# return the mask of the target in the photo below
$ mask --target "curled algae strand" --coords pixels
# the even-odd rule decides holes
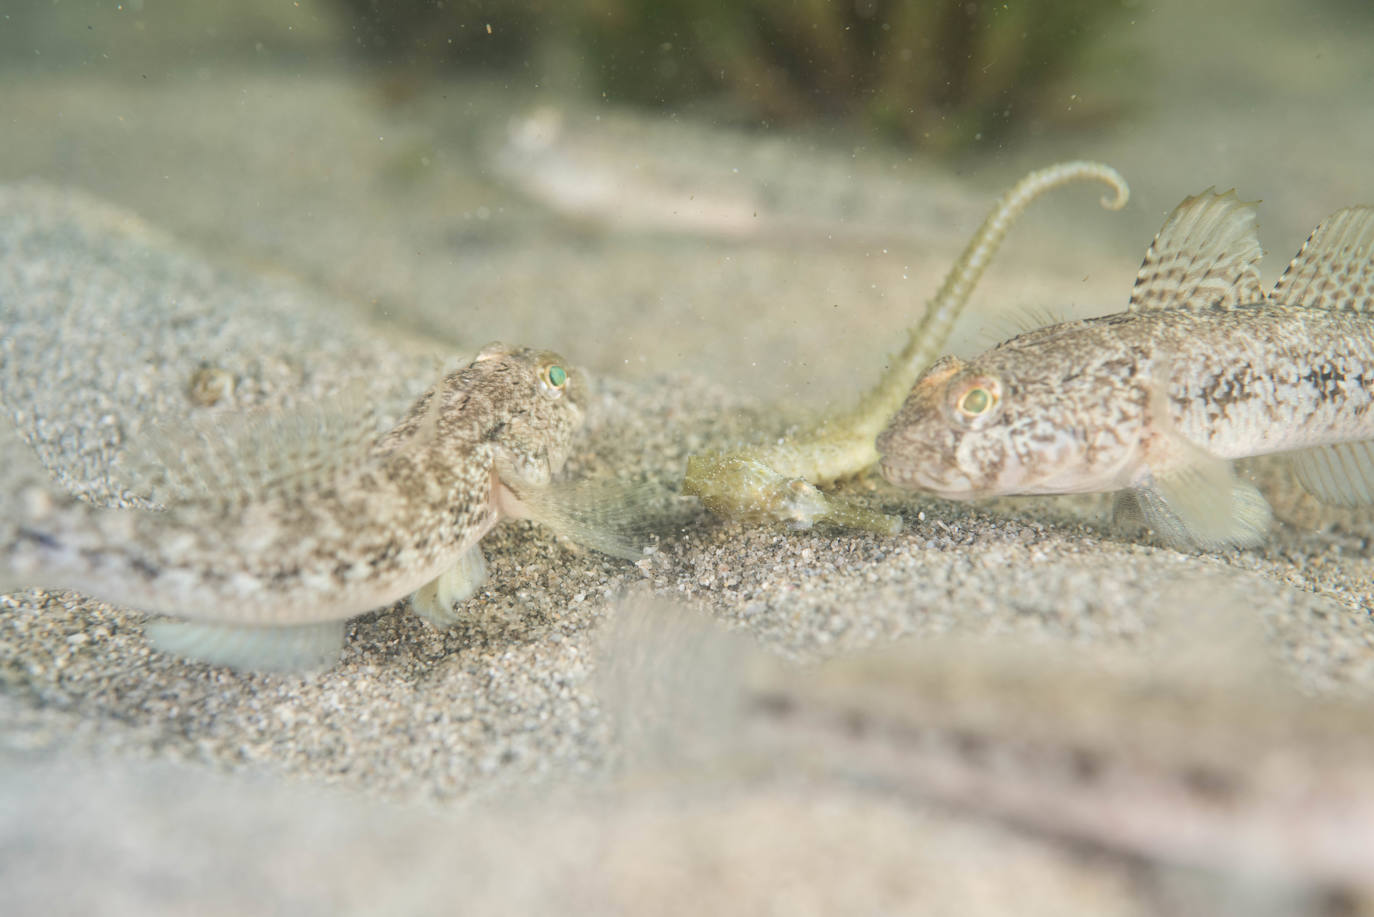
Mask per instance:
[[[892,534],[900,529],[900,520],[840,495],[822,493],[818,487],[862,473],[878,461],[875,439],[899,408],[916,379],[942,351],[953,325],[1012,223],[1034,199],[1053,188],[1079,181],[1099,181],[1113,188],[1114,197],[1101,199],[1104,207],[1116,211],[1125,206],[1130,193],[1124,178],[1113,168],[1096,162],[1070,161],[1035,171],[1022,178],[995,206],[945,278],[921,321],[911,329],[908,342],[875,386],[851,408],[826,418],[798,434],[769,444],[695,455],[689,458],[682,492],[697,496],[712,513],[748,521],[779,521],[804,530],[818,521]]]

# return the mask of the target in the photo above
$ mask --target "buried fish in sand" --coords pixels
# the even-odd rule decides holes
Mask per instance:
[[[633,549],[577,518],[577,509],[549,479],[562,467],[584,412],[584,381],[555,354],[491,344],[469,365],[452,373],[423,394],[397,426],[351,455],[326,443],[306,443],[318,460],[276,468],[276,455],[175,454],[176,445],[156,444],[183,487],[190,480],[199,492],[156,511],[101,508],[53,491],[44,470],[34,461],[17,492],[0,498],[0,576],[7,584],[69,587],[102,599],[181,619],[152,621],[146,631],[160,649],[240,668],[284,671],[331,665],[340,652],[346,619],[409,597],[412,610],[440,629],[459,620],[459,605],[481,587],[487,574],[478,541],[503,517],[530,517],[606,553],[634,557]],[[268,423],[265,447],[287,455],[297,444],[288,425],[275,430]],[[15,443],[14,460],[22,460],[22,444]]]
[[[1268,504],[1252,485],[1233,474],[1232,459],[1290,452],[1298,477],[1311,494],[1332,505],[1374,503],[1374,247],[1374,207],[1341,209],[1318,225],[1272,291],[1265,293],[1259,284],[1255,205],[1210,190],[1186,200],[1172,213],[1147,253],[1125,313],[1059,324],[1017,336],[966,362],[951,356],[938,361],[914,386],[901,410],[878,440],[882,475],[890,482],[957,500],[1006,495],[1125,491],[1120,504],[1173,546],[1208,549],[1255,545],[1263,539],[1272,518]]]

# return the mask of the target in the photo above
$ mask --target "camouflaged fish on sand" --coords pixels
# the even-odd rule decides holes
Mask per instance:
[[[1360,900],[1374,894],[1374,707],[1362,702],[1301,692],[1270,659],[1266,629],[1249,597],[1211,578],[1187,576],[1161,587],[1141,611],[1157,624],[1157,633],[1128,649],[1055,647],[1022,640],[925,635],[796,667],[685,609],[637,600],[622,606],[603,631],[595,684],[626,751],[627,763],[661,774],[666,765],[700,771],[703,760],[743,767],[753,774],[767,760],[815,779],[832,778],[919,805],[939,804],[1004,821],[1094,856],[1123,857],[1133,865],[1180,865],[1237,889]]]
[[[1000,495],[1125,491],[1119,511],[1137,517],[1172,545],[1207,548],[1254,545],[1263,539],[1272,517],[1267,503],[1252,485],[1234,476],[1232,459],[1290,452],[1299,478],[1312,494],[1328,504],[1353,505],[1374,502],[1374,263],[1374,207],[1342,209],[1318,225],[1273,290],[1266,294],[1259,284],[1255,205],[1210,190],[1182,202],[1164,224],[1144,260],[1126,313],[1050,326],[1013,338],[967,362],[951,356],[938,361],[913,387],[903,407],[877,442],[887,480],[958,500]]]
[[[361,455],[323,456],[318,468],[230,468],[251,485],[239,493],[224,490],[225,474],[205,466],[207,455],[171,456],[183,478],[205,477],[217,486],[159,512],[101,508],[53,491],[45,472],[34,463],[0,530],[0,573],[9,584],[71,588],[119,604],[187,620],[152,622],[147,632],[160,647],[176,653],[244,668],[291,669],[325,666],[338,657],[346,619],[410,596],[411,609],[439,628],[454,623],[465,600],[486,580],[479,541],[504,516],[529,516],[584,535],[548,496],[551,477],[562,467],[584,410],[583,382],[556,354],[493,345],[421,396],[398,426],[362,447]],[[595,546],[625,554],[607,539]]]

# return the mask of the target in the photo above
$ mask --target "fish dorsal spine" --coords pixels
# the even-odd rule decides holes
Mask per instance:
[[[1360,206],[1339,210],[1316,226],[1267,299],[1277,305],[1329,310],[1346,310],[1366,314],[1374,312],[1374,207]],[[1293,456],[1293,468],[1306,490],[1324,503],[1341,506],[1374,504],[1374,441],[1336,443],[1296,452]]]
[[[1265,300],[1257,266],[1263,254],[1256,230],[1256,202],[1240,201],[1233,190],[1221,193],[1210,189],[1182,201],[1169,216],[1145,255],[1130,300],[1128,311],[1219,308],[1224,309]]]
[[[1267,300],[1276,304],[1333,310],[1374,311],[1374,206],[1357,206],[1337,211],[1317,225],[1269,295]]]

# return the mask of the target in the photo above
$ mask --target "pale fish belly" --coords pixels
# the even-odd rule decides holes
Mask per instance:
[[[1168,403],[1179,433],[1214,456],[1231,459],[1291,451],[1342,442],[1374,440],[1374,315],[1261,304],[1232,311],[1190,316],[1190,337],[1177,343],[1181,358],[1174,360]]]

